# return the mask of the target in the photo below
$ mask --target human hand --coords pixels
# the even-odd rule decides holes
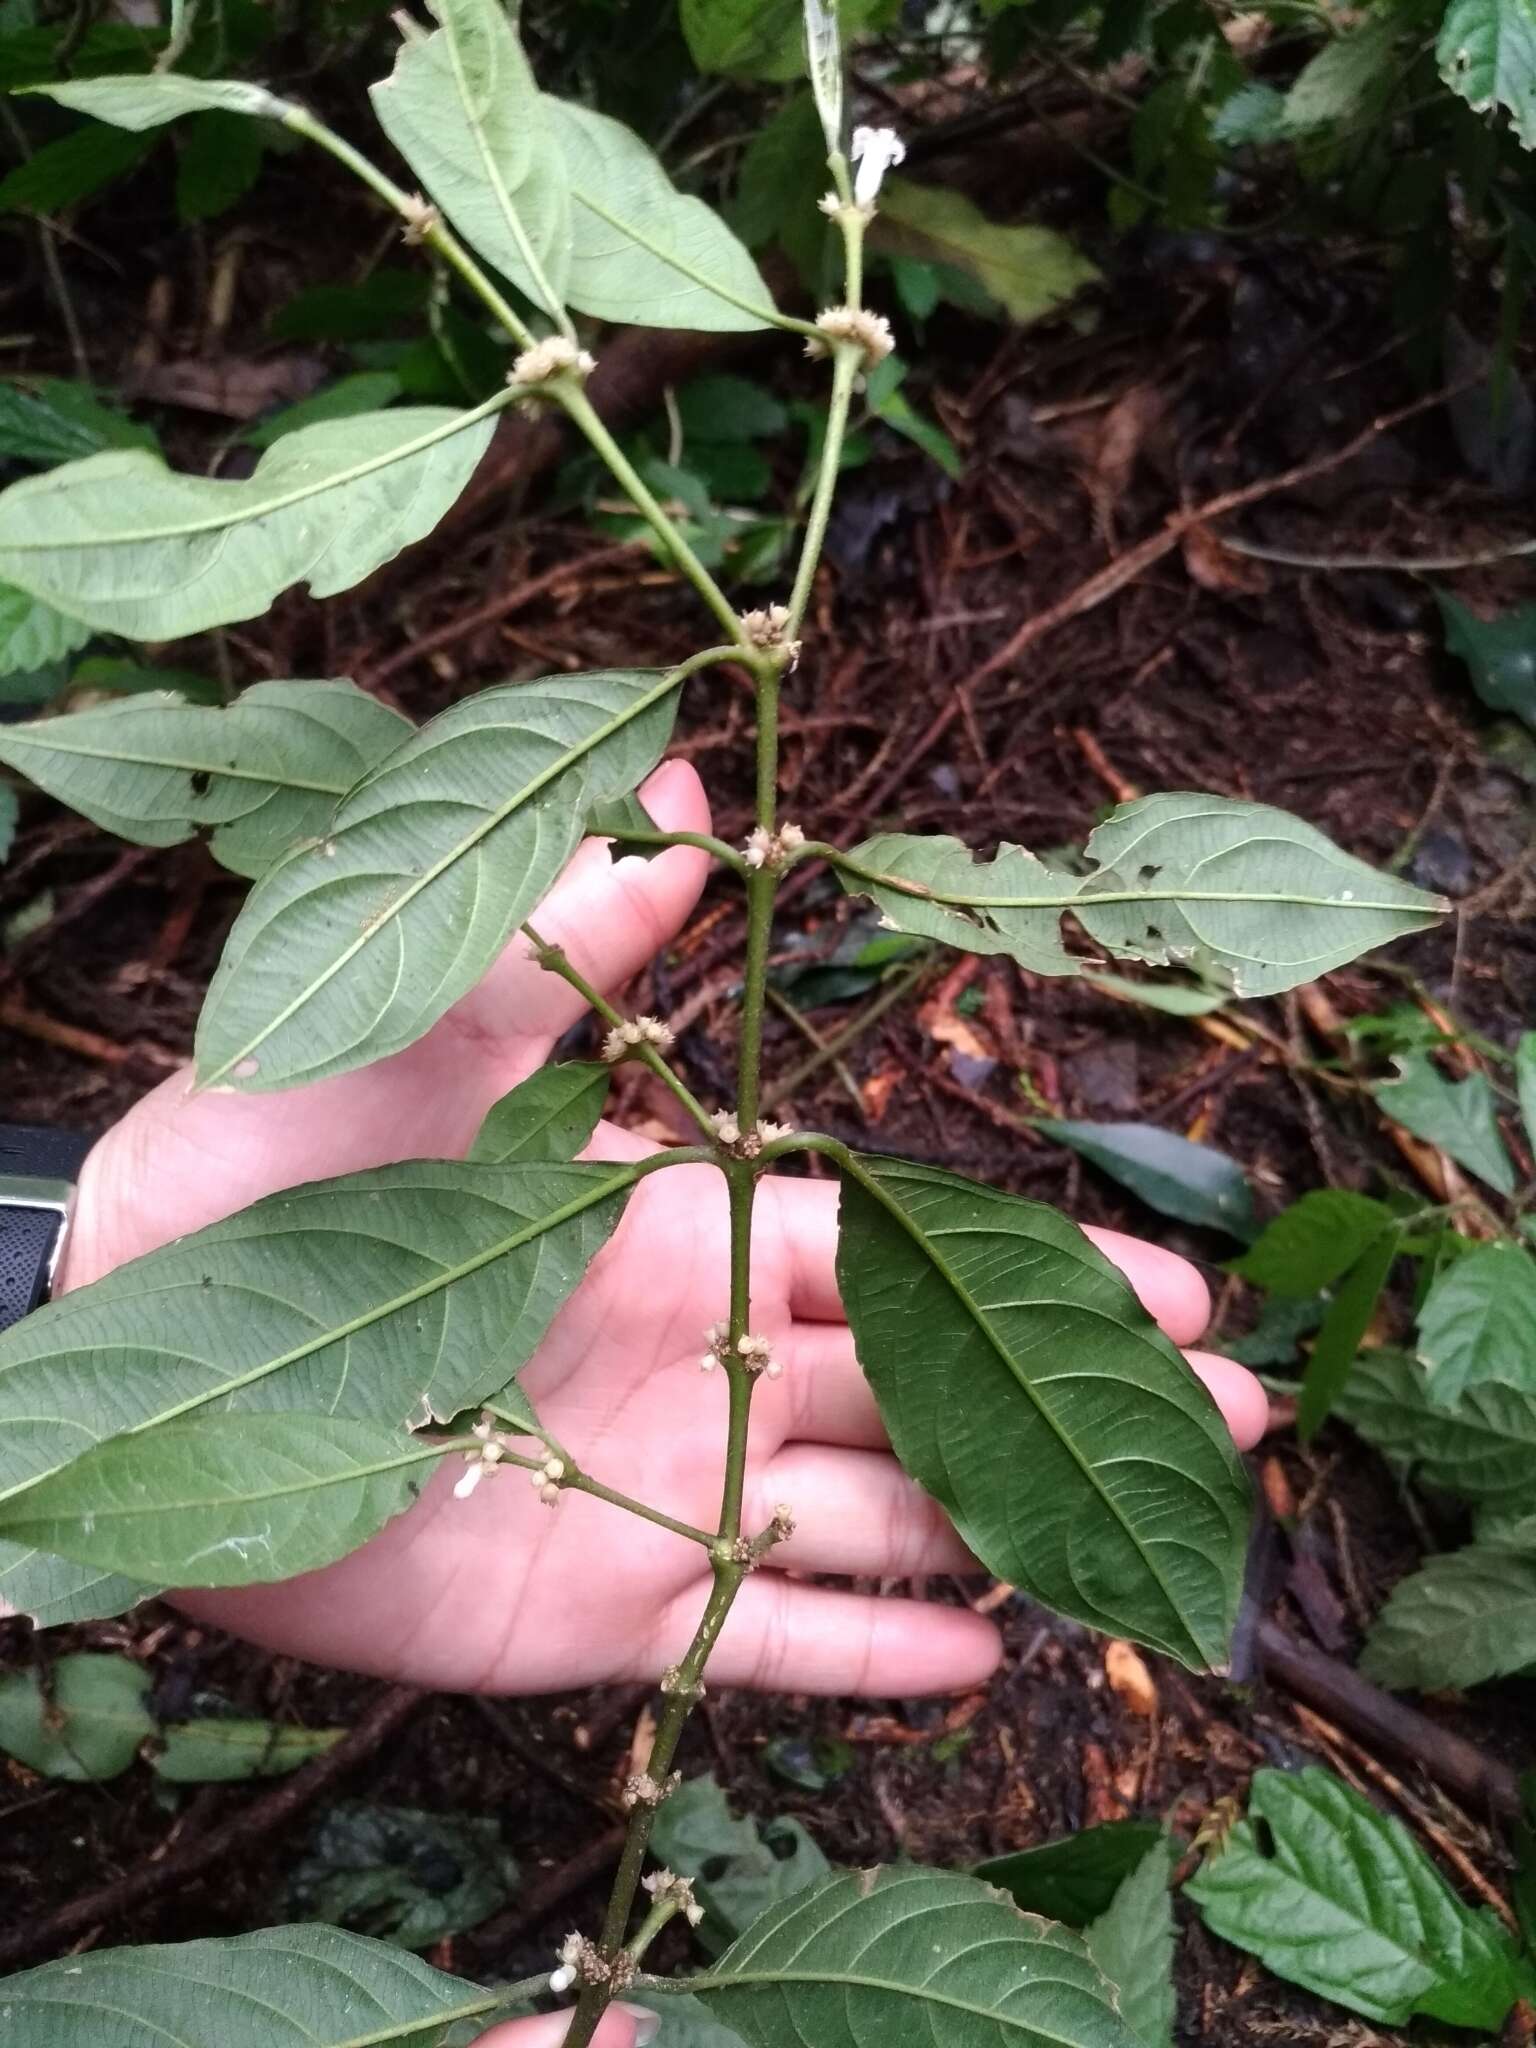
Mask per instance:
[[[889,1451],[841,1313],[834,1277],[836,1190],[831,1183],[768,1177],[760,1189],[754,1237],[752,1328],[772,1338],[784,1376],[758,1384],[744,1524],[755,1531],[788,1502],[799,1526],[742,1588],[710,1666],[715,1681],[799,1691],[901,1695],[965,1688],[986,1678],[1000,1653],[993,1625],[965,1610],[810,1586],[785,1572],[894,1578],[975,1568],[942,1514],[900,1471]],[[440,1471],[415,1507],[341,1564],[285,1584],[182,1595],[185,1608],[277,1650],[452,1691],[529,1692],[656,1675],[685,1651],[711,1580],[699,1546],[579,1493],[544,1508],[516,1470],[503,1470],[463,1502],[452,1498],[453,1472]],[[490,1103],[539,1065],[581,1010],[568,985],[537,967],[519,941],[478,988],[417,1045],[372,1067],[282,1095],[191,1094],[185,1076],[162,1084],[101,1142],[86,1165],[64,1281],[70,1287],[283,1187],[413,1156],[462,1156]],[[721,1179],[709,1166],[678,1166],[639,1185],[621,1225],[521,1376],[542,1417],[592,1477],[709,1528],[718,1515],[724,1438],[724,1376],[698,1374],[704,1329],[723,1314],[728,1231]],[[677,932],[702,887],[707,857],[688,848],[614,863],[596,842],[584,847],[537,915],[540,931],[599,989],[616,989]],[[1186,1261],[1117,1233],[1092,1232],[1173,1340],[1193,1344],[1207,1320],[1206,1288]],[[643,800],[663,830],[707,831],[708,805],[692,768],[674,762],[650,778]],[[1193,1357],[1242,1445],[1263,1429],[1264,1397],[1251,1377],[1225,1360]],[[593,1147],[600,1157],[637,1158],[650,1148],[606,1124]]]

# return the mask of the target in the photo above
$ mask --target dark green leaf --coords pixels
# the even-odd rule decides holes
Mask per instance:
[[[1155,1126],[1141,1123],[1085,1123],[1038,1119],[1036,1128],[1083,1156],[1160,1213],[1246,1241],[1257,1231],[1251,1189],[1240,1167],[1228,1155]]]
[[[1398,1584],[1372,1630],[1361,1659],[1362,1672],[1388,1688],[1430,1691],[1470,1686],[1536,1666],[1536,1553],[1476,1543],[1460,1550],[1429,1557],[1420,1570]]]
[[[403,393],[400,378],[393,371],[363,370],[341,378],[317,392],[252,425],[241,437],[247,444],[264,450],[286,434],[320,422],[349,418],[384,409]]]
[[[126,696],[159,691],[171,693],[189,703],[217,708],[224,706],[224,695],[217,678],[189,670],[147,666],[119,657],[93,656],[76,664],[69,679],[71,689]]]
[[[277,340],[358,342],[415,330],[426,317],[430,285],[428,272],[383,266],[358,286],[317,285],[298,294],[278,311],[271,321],[271,333]]]
[[[0,865],[8,858],[12,847],[19,814],[19,806],[15,792],[8,785],[0,784]]]
[[[327,1928],[288,1927],[237,1938],[76,1954],[0,1982],[0,2009],[10,2016],[6,2048],[104,2048],[103,2014],[112,2014],[112,2048],[161,2048],[168,2042],[226,2048],[438,2048],[448,2028],[462,2018],[491,2014],[499,1994],[442,1974],[393,1947]]]
[[[1521,1116],[1529,1143],[1536,1149],[1536,1032],[1525,1032],[1516,1045],[1515,1062],[1516,1080]]]
[[[0,676],[39,671],[73,653],[89,641],[93,630],[23,591],[0,583]]]
[[[1446,648],[1465,663],[1474,689],[1481,701],[1495,711],[1514,714],[1536,729],[1536,604],[1527,604],[1488,621],[1479,617],[1445,591],[1435,592],[1444,625]]]
[[[1492,1381],[1536,1397],[1536,1260],[1512,1242],[1482,1245],[1459,1258],[1435,1278],[1420,1313],[1417,1353],[1429,1373],[1429,1394],[1438,1405],[1451,1406],[1469,1389]]]
[[[516,1086],[490,1109],[475,1139],[469,1158],[494,1162],[547,1160],[564,1162],[573,1160],[589,1141],[603,1111],[613,1071],[603,1062],[573,1062],[545,1066]]]
[[[785,100],[748,143],[740,165],[736,198],[731,214],[732,224],[750,248],[759,249],[777,240],[782,245],[809,290],[819,286],[830,226],[816,205],[828,182],[817,110],[809,92],[797,92]]]
[[[1496,1922],[1473,1913],[1453,1892],[1404,1827],[1321,1767],[1295,1773],[1261,1769],[1253,1779],[1249,1815],[1185,1888],[1214,1932],[1257,1955],[1275,1973],[1385,2026],[1403,2026],[1416,2013],[1496,2034],[1517,1994],[1512,1948]]]
[[[472,1814],[440,1815],[404,1808],[345,1801],[329,1809],[318,1824],[309,1849],[294,1868],[285,1891],[284,1910],[303,1920],[326,1922],[409,1949],[420,1949],[483,1922],[503,1906],[518,1884],[518,1865],[503,1845],[497,1820]]]
[[[178,216],[184,224],[203,222],[224,215],[252,188],[260,174],[265,146],[261,125],[234,112],[214,110],[196,115],[187,126],[178,162],[176,195]]]
[[[865,1158],[844,1174],[838,1274],[857,1348],[899,1461],[943,1504],[987,1568],[1047,1604],[1105,1631],[1134,1637],[1196,1666],[1223,1662],[1239,1596],[1248,1521],[1247,1480],[1215,1405],[1111,1264],[1057,1212],[938,1171],[891,1160]]]
[[[787,1817],[763,1821],[733,1815],[718,1783],[711,1774],[687,1780],[659,1809],[651,1840],[653,1854],[678,1875],[691,1879],[705,1915],[697,1936],[709,1953],[717,1954],[775,1905],[825,1878],[830,1867],[821,1850],[799,1822]]]
[[[16,386],[0,385],[0,455],[47,467],[93,454],[110,447],[156,446],[154,432],[101,402],[88,387],[63,380],[46,380],[35,395]]]
[[[1536,1397],[1492,1383],[1473,1387],[1449,1410],[1431,1400],[1427,1374],[1415,1360],[1393,1350],[1363,1353],[1335,1410],[1392,1462],[1415,1470],[1424,1484],[1477,1505],[1499,1510],[1529,1510],[1531,1472],[1536,1469]]]
[[[1231,1270],[1270,1294],[1302,1300],[1332,1287],[1356,1262],[1362,1253],[1392,1222],[1392,1212],[1383,1204],[1344,1189],[1325,1189],[1308,1192],[1273,1219],[1250,1249],[1231,1263]]]
[[[194,1720],[167,1725],[160,1732],[159,1746],[150,1758],[155,1773],[170,1783],[200,1783],[238,1782],[287,1775],[335,1747],[348,1732],[341,1728],[312,1730],[263,1720],[209,1715]]]
[[[1512,1195],[1515,1187],[1514,1172],[1498,1129],[1494,1097],[1487,1076],[1479,1071],[1456,1083],[1445,1080],[1427,1054],[1406,1054],[1395,1059],[1398,1079],[1378,1085],[1374,1093],[1383,1113],[1426,1142],[1437,1147],[1503,1195]]]
[[[1398,1231],[1389,1229],[1372,1241],[1340,1282],[1318,1332],[1304,1374],[1297,1410],[1298,1431],[1304,1443],[1309,1440],[1333,1409],[1345,1385],[1400,1247]]]
[[[1172,1841],[1162,1838],[1120,1886],[1110,1906],[1086,1929],[1085,1940],[1090,1956],[1119,1994],[1118,2009],[1145,2048],[1172,2048],[1175,2002],[1172,1978],[1175,1936],[1170,1884],[1178,1852]]]
[[[109,1439],[0,1505],[0,1536],[109,1571],[178,1586],[227,1587],[276,1581],[322,1567],[346,1556],[414,1502],[439,1451],[395,1426],[316,1413],[202,1415]]]
[[[62,1656],[45,1675],[39,1670],[22,1671],[0,1679],[0,1748],[29,1768],[55,1780],[98,1781],[116,1777],[133,1765],[142,1744],[156,1729],[146,1703],[150,1687],[150,1675],[141,1665],[124,1656],[85,1653]],[[5,1988],[0,1984],[0,2017],[5,2012]]]
[[[924,2042],[931,2048],[1137,2048],[1137,2039],[1115,2012],[1112,1993],[1077,1937],[1046,1922],[1020,1915],[1011,1902],[970,1876],[904,1866],[835,1876],[764,1914],[705,1976],[689,1980],[688,1989],[757,2048],[864,2048],[873,2041]]]
[[[155,145],[155,137],[90,123],[43,146],[0,181],[0,210],[20,210],[46,215],[59,214],[80,204],[137,166]]]
[[[631,1992],[626,1994],[625,2002],[655,2012],[664,2021],[657,2048],[745,2048],[740,2035],[714,2018],[702,2002],[689,1994],[668,1992],[665,1996]]]
[[[686,441],[733,442],[777,437],[786,431],[789,417],[783,403],[757,381],[728,373],[697,377],[682,387],[677,394],[677,413]]]
[[[1320,1296],[1300,1300],[1277,1296],[1266,1301],[1253,1328],[1241,1337],[1223,1340],[1218,1348],[1228,1357],[1251,1368],[1280,1367],[1292,1370],[1297,1364],[1300,1341],[1317,1330],[1329,1304]]]
[[[1104,1823],[1032,1849],[990,1859],[976,1866],[974,1874],[1010,1894],[1022,1910],[1079,1928],[1108,1910],[1122,1884],[1148,1857],[1162,1839],[1162,1829],[1154,1822],[1129,1820]]]
[[[1064,235],[1039,225],[1008,225],[991,222],[969,198],[952,187],[922,185],[894,176],[882,186],[874,246],[898,255],[954,266],[974,279],[1020,324],[1031,323],[1058,309],[1100,278],[1100,272]]]

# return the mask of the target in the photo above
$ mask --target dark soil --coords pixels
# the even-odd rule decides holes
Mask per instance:
[[[1423,997],[1503,1043],[1536,1015],[1530,765],[1441,658],[1431,594],[1410,576],[1270,568],[1222,549],[1204,530],[978,684],[936,740],[931,729],[1011,633],[1179,509],[1320,457],[1412,393],[1388,344],[1385,279],[1341,256],[1323,284],[1291,252],[1202,239],[1123,257],[1091,332],[935,325],[927,399],[968,456],[958,485],[894,440],[849,481],[786,726],[787,814],[829,837],[854,838],[883,823],[1049,848],[1080,842],[1102,808],[1139,790],[1195,788],[1273,801],[1458,900],[1447,927],[1325,984],[1339,1014]],[[1160,1120],[1238,1157],[1270,1212],[1310,1186],[1408,1179],[1367,1098],[1310,1076],[1337,1048],[1297,1000],[1248,1006],[1260,1037],[1155,1015],[1076,985],[976,962],[944,963],[843,1051],[784,1102],[793,1120],[948,1166],[1156,1237],[1202,1262],[1231,1331],[1252,1312],[1219,1268],[1226,1242],[1167,1223],[1028,1130],[1029,1094],[1061,1115]],[[1193,1678],[1151,1658],[1156,1707],[1146,1718],[1106,1682],[1101,1643],[1010,1595],[944,1582],[933,1597],[998,1603],[1009,1662],[987,1694],[959,1702],[711,1698],[691,1732],[686,1767],[715,1769],[743,1808],[799,1813],[832,1858],[965,1862],[1124,1813],[1171,1814],[1188,1834],[1259,1765],[1320,1754],[1382,1791],[1361,1759],[1260,1684]],[[0,967],[8,1116],[101,1129],[181,1057],[240,890],[198,848],[129,853],[35,799],[0,890],[5,915],[51,889],[55,915]],[[417,715],[505,677],[688,652],[697,624],[687,589],[629,565],[579,566],[607,541],[541,515],[537,491],[519,517],[488,509],[446,549],[429,544],[324,610],[287,598],[271,619],[169,655],[188,666],[226,661],[238,685],[265,675],[367,673],[398,656],[388,687]],[[500,1811],[532,1905],[607,1832],[642,1694],[501,1705],[428,1697],[346,1786],[351,1795],[442,1812]],[[1437,410],[1376,436],[1350,461],[1264,500],[1221,529],[1316,554],[1468,552],[1516,535],[1520,512],[1470,476]],[[8,1924],[28,1924],[264,1795],[237,1786],[172,1797],[144,1770],[102,1787],[57,1787],[0,1763],[0,1888]],[[1386,1472],[1342,1429],[1305,1451],[1283,1430],[1264,1448],[1269,1492],[1288,1486],[1334,1607],[1344,1656],[1420,1545]],[[0,1668],[81,1643],[132,1648],[170,1695],[201,1691],[318,1726],[355,1721],[375,1685],[273,1659],[156,1609],[35,1643],[22,1623],[0,1624]],[[1185,2037],[1212,2044],[1369,2038],[1194,1928],[1183,1950]],[[741,929],[725,895],[706,902],[641,1001],[689,1017],[680,1058],[703,1094],[722,1095]],[[92,1946],[262,1926],[313,1816],[267,1836],[227,1868],[91,1928]],[[439,1959],[467,1972],[533,1969],[601,1901],[602,1873],[455,1942]],[[692,693],[682,743],[708,780],[726,838],[747,823],[749,702]],[[1428,1709],[1510,1763],[1530,1765],[1533,1687],[1512,1683]],[[175,360],[196,349],[202,277],[175,272],[185,313],[151,334],[119,279],[87,278],[101,320],[124,317],[125,348]],[[764,1770],[765,1741],[827,1732],[853,1744],[854,1767],[824,1794],[789,1793]],[[788,962],[831,952],[852,907],[823,882],[795,877],[780,938]],[[1445,1810],[1419,1773],[1399,1767],[1411,1823],[1428,1814],[1495,1887],[1506,1882],[1497,1830]],[[571,575],[508,616],[413,661],[412,643],[563,561]],[[1456,581],[1470,602],[1528,596],[1531,574],[1511,566]],[[770,1057],[781,1072],[808,1051],[793,1024],[775,1016]],[[171,443],[193,461],[207,430],[173,409]],[[271,222],[257,262],[294,266],[300,254]],[[1267,1593],[1303,1640],[1281,1559]],[[811,1016],[825,1033],[855,1014],[845,1005]],[[133,290],[169,250],[148,246]]]

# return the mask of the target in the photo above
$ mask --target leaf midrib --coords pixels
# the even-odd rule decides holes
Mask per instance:
[[[376,917],[313,979],[250,1039],[198,1082],[201,1088],[214,1086],[259,1049],[378,936],[392,928],[417,897],[506,822],[545,787],[653,707],[681,684],[682,676],[674,669],[627,707],[613,715],[581,741],[570,746],[443,855],[389,904],[387,914]],[[376,785],[383,769],[369,779]]]
[[[34,730],[22,726],[5,735],[5,746],[31,747],[42,754],[64,754],[75,758],[117,765],[164,769],[172,772],[205,773],[217,778],[254,783],[275,790],[286,790],[342,797],[356,784],[346,781],[313,781],[287,773],[266,773],[211,761],[184,760],[122,751],[116,748],[86,746],[48,737],[48,728],[62,721],[45,720]]]
[[[990,2022],[996,2026],[1059,2044],[1059,2048],[1083,2048],[1070,2036],[1049,2032],[1036,2021],[1001,2014],[994,2004],[983,2005],[901,1981],[851,1972],[782,1968],[715,1975],[694,1976],[683,1981],[683,1988],[695,1993],[702,1991],[730,1991],[737,1988],[775,1988],[790,1984],[869,1990],[932,2005]]]

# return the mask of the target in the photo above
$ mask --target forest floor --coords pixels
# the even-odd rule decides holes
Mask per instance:
[[[1323,985],[1336,1016],[1427,1000],[1504,1044],[1536,1017],[1531,747],[1488,719],[1443,654],[1429,587],[1408,575],[1267,566],[1219,545],[1217,532],[1322,555],[1468,553],[1510,538],[1517,510],[1467,473],[1440,408],[1373,426],[1415,396],[1393,365],[1380,275],[1343,257],[1324,279],[1287,253],[1188,237],[1111,275],[1088,332],[934,324],[920,381],[966,460],[959,483],[894,438],[848,480],[785,725],[785,812],[822,835],[850,840],[886,824],[1048,848],[1080,843],[1103,807],[1149,789],[1200,789],[1276,803],[1457,901],[1446,926]],[[1419,1766],[1316,1714],[1252,1667],[1241,1682],[1191,1677],[1152,1657],[1150,1701],[1107,1683],[1101,1642],[999,1586],[933,1582],[932,1596],[985,1606],[1006,1632],[1008,1662],[986,1692],[957,1702],[710,1698],[690,1734],[684,1767],[715,1770],[741,1809],[798,1814],[832,1859],[967,1862],[1123,1813],[1169,1814],[1189,1833],[1262,1764],[1320,1757],[1381,1792],[1384,1766],[1432,1852],[1450,1842],[1488,1887],[1508,1888],[1489,1814],[1450,1806]],[[1221,1269],[1231,1243],[1157,1217],[1030,1128],[1030,1114],[1145,1119],[1202,1139],[1241,1161],[1266,1215],[1314,1185],[1361,1187],[1408,1171],[1364,1091],[1318,1085],[1314,1065],[1337,1051],[1327,1007],[1292,997],[1201,1020],[1171,1017],[991,960],[935,961],[777,1105],[792,1121],[952,1168],[1166,1242],[1202,1264],[1227,1335],[1244,1328],[1253,1305]],[[48,1648],[127,1647],[151,1664],[167,1705],[212,1693],[255,1714],[371,1729],[338,1790],[442,1814],[498,1812],[523,1876],[510,1905],[436,1955],[465,1974],[530,1970],[598,1903],[615,1853],[616,1797],[645,1691],[497,1703],[418,1697],[264,1655],[155,1606],[49,1640]],[[679,656],[697,643],[692,595],[639,552],[626,559],[580,521],[547,516],[537,484],[514,513],[503,498],[324,610],[288,597],[270,619],[224,636],[234,677],[351,673],[422,716],[493,680]],[[52,915],[0,963],[6,1115],[99,1130],[187,1054],[200,997],[241,894],[200,848],[129,850],[36,800],[0,884],[0,917],[52,891]],[[0,1761],[0,1896],[33,1961],[71,1946],[186,1937],[266,1925],[320,1807],[242,1785],[173,1794],[142,1769],[104,1786],[48,1784]],[[1256,1458],[1270,1504],[1297,1508],[1296,1534],[1270,1543],[1256,1589],[1286,1633],[1345,1662],[1420,1543],[1386,1468],[1337,1426],[1304,1450],[1282,1421]],[[1193,1926],[1182,1950],[1184,2039],[1220,2044],[1373,2039]],[[724,893],[711,894],[634,1000],[682,1019],[680,1062],[701,1094],[725,1099],[741,921]],[[708,782],[726,839],[748,823],[750,698],[692,692],[679,739]],[[1504,1764],[1530,1767],[1536,1687],[1514,1681],[1423,1709]],[[780,965],[825,962],[858,908],[805,870],[784,893]],[[820,1792],[786,1789],[764,1758],[827,1735],[850,1745],[852,1765]],[[239,1845],[190,1882],[157,1881],[214,1829],[257,1813]],[[1506,604],[1531,595],[1531,572],[1510,564],[1454,580],[1465,601]],[[857,1022],[878,990],[805,1010],[822,1036]],[[21,1668],[43,1647],[20,1622],[0,1625],[0,1669]],[[773,1013],[772,1071],[811,1053],[799,1024]],[[662,1136],[670,1101],[633,1087],[622,1111]],[[1247,486],[1254,502],[1217,522],[1197,508]],[[775,355],[749,347],[730,367],[774,377]],[[53,1916],[119,1881],[83,1924]]]

